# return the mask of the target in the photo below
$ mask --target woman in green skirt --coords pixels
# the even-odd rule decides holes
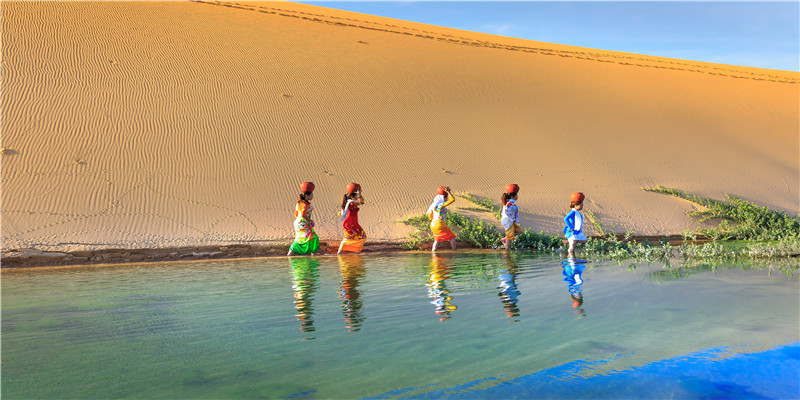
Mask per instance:
[[[301,186],[301,193],[296,206],[294,226],[295,232],[295,238],[287,255],[292,256],[298,254],[313,254],[320,250],[319,238],[313,229],[314,225],[311,215],[313,208],[310,203],[313,198],[313,191],[315,187],[312,182],[304,182]]]

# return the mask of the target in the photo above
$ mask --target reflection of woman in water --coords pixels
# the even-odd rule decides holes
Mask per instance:
[[[518,304],[518,297],[520,294],[516,281],[518,274],[518,264],[509,253],[503,253],[506,260],[506,268],[499,276],[501,282],[498,288],[499,292],[498,295],[501,299],[507,318],[511,318],[510,322],[518,322],[520,314]]]
[[[290,258],[292,274],[292,285],[294,292],[294,300],[295,308],[297,312],[296,316],[300,324],[300,332],[309,333],[316,331],[313,325],[313,297],[317,285],[319,260],[315,258]],[[307,337],[303,340],[312,339],[314,337]]]
[[[573,302],[572,308],[574,308],[581,318],[587,315],[586,314],[582,306],[584,301],[582,291],[582,285],[583,283],[582,274],[585,268],[585,260],[570,258],[562,261],[564,281],[567,282],[567,287]]]
[[[339,292],[340,299],[342,300],[342,311],[345,319],[346,327],[349,332],[355,332],[360,330],[362,324],[365,319],[361,310],[363,305],[358,288],[360,281],[365,275],[364,263],[361,255],[349,254],[339,256],[339,260],[341,277],[341,284]]]
[[[456,306],[452,304],[452,298],[449,291],[444,283],[450,276],[452,269],[449,265],[448,261],[442,256],[434,254],[430,266],[430,271],[428,283],[428,296],[432,298],[431,304],[436,305],[436,314],[440,316],[440,322],[449,319],[452,311],[456,310]]]

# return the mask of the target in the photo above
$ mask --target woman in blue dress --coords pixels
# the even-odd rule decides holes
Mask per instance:
[[[583,202],[585,198],[584,194],[580,192],[571,193],[570,211],[564,219],[566,225],[564,229],[564,234],[569,244],[568,255],[570,258],[574,258],[575,243],[582,243],[588,241],[582,230],[583,226],[583,217],[580,212],[583,208]]]

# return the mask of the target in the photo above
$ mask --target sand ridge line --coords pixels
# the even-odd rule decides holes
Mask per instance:
[[[297,18],[313,22],[345,27],[349,27],[412,36],[452,44],[514,51],[608,63],[614,63],[618,65],[665,69],[690,72],[703,73],[716,76],[794,84],[800,84],[800,77],[796,78],[778,75],[752,72],[701,64],[684,63],[673,60],[668,61],[655,56],[651,57],[636,57],[632,55],[626,55],[598,52],[571,51],[548,48],[513,45],[462,37],[453,40],[454,36],[431,31],[348,18],[290,10],[275,7],[255,6],[234,2],[198,0],[189,0],[198,3],[221,6],[265,13],[279,16]],[[406,32],[385,28],[398,28],[421,33]],[[371,24],[386,27],[382,28],[362,25],[364,24]],[[356,22],[361,25],[336,21],[341,20]],[[644,64],[640,62],[656,63],[658,65]],[[370,44],[360,40],[360,44]]]

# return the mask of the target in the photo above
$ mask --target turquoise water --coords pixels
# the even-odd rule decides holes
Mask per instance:
[[[787,398],[787,393],[798,393],[800,289],[797,272],[787,274],[767,265],[679,268],[642,264],[620,266],[612,262],[565,263],[556,257],[488,251],[470,251],[433,256],[425,253],[309,258],[279,258],[10,271],[2,273],[2,398],[408,398],[668,398]]]

